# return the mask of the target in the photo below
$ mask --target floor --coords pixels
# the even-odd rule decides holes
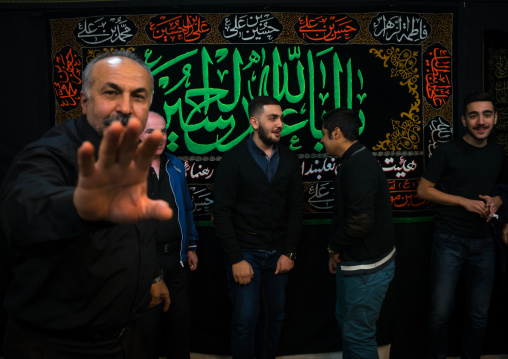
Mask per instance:
[[[294,355],[290,356],[280,356],[276,359],[342,359],[342,353],[323,353],[319,354]],[[231,359],[231,356],[226,356],[205,354],[195,353],[191,353],[191,359]],[[379,359],[389,359],[390,349],[390,345],[385,346],[378,348]],[[500,355],[485,355],[480,358],[482,359],[508,359],[508,354],[504,354]],[[458,357],[449,357],[446,359],[461,359]],[[165,357],[161,357],[158,359],[166,359]],[[4,359],[2,356],[0,359]]]
[[[282,356],[276,358],[278,359],[342,359],[342,353],[324,353],[320,354],[308,354],[304,355]],[[230,356],[220,356],[204,354],[192,353],[191,355],[191,359],[230,359]],[[390,349],[390,345],[385,346],[378,348],[379,359],[389,359]],[[485,355],[480,358],[482,359],[508,359],[508,354],[501,355]],[[449,357],[446,359],[461,359],[458,357]],[[159,359],[165,359],[164,357]]]
[[[342,353],[323,353],[321,354],[308,354],[304,355],[282,356],[276,358],[278,359],[342,359]],[[222,356],[205,354],[195,353],[191,353],[191,359],[230,359],[230,356]],[[379,355],[379,359],[389,359],[390,346],[388,344],[387,346],[379,347],[378,350]],[[502,354],[504,355],[485,355],[480,358],[482,359],[508,359],[508,355]],[[449,357],[446,359],[461,359],[458,357]],[[166,359],[165,357],[161,357],[158,359]],[[2,356],[0,359],[4,359]]]

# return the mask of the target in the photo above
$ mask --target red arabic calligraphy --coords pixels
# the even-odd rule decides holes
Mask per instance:
[[[65,111],[71,110],[77,107],[80,101],[81,81],[81,67],[82,61],[76,50],[68,46],[67,46],[55,55],[53,62],[54,68],[53,81],[55,93],[60,107]]]
[[[306,15],[299,18],[298,24],[296,26],[296,31],[302,39],[311,42],[340,42],[344,43],[349,41],[355,37],[359,32],[360,27],[356,20],[346,15],[331,15],[327,16],[317,15]]]
[[[152,18],[147,26],[147,34],[154,40],[159,43],[188,43],[197,42],[206,37],[211,28],[206,19],[198,15],[159,15],[154,18]]]
[[[446,48],[439,44],[434,44],[424,54],[424,64],[425,76],[424,80],[425,86],[425,95],[427,99],[434,107],[438,108],[444,105],[449,99],[452,93],[451,63],[451,56]]]
[[[419,181],[407,179],[408,180],[394,180],[388,181],[389,189],[391,194],[391,198],[392,206],[398,209],[405,208],[409,209],[413,208],[417,208],[430,203],[418,197],[416,193],[417,188]]]

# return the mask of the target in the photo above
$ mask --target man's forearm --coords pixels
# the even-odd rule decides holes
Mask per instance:
[[[435,188],[428,187],[422,188],[418,187],[417,193],[419,197],[425,200],[435,203],[447,206],[462,206],[465,199],[464,197],[448,194],[441,191]]]

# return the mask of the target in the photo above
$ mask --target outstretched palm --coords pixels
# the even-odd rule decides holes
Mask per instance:
[[[76,209],[83,220],[95,221],[104,220],[119,224],[132,223],[145,219],[151,219],[166,220],[171,218],[172,212],[167,203],[162,200],[152,200],[147,197],[146,182],[149,168],[162,135],[159,130],[153,133],[143,142],[139,143],[139,134],[141,130],[141,123],[136,119],[131,119],[125,127],[116,122],[110,125],[105,132],[99,148],[99,159],[95,162],[93,145],[88,142],[83,143],[78,152],[79,177],[73,200]]]

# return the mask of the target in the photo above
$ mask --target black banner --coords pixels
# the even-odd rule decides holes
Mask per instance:
[[[317,223],[330,219],[333,202],[333,178],[339,165],[339,159],[327,157],[320,140],[322,113],[338,107],[349,107],[359,112],[362,123],[360,141],[373,151],[388,178],[395,217],[410,217],[428,208],[429,204],[416,196],[416,188],[426,160],[438,143],[451,139],[452,107],[452,14],[378,13],[355,13],[315,14],[258,12],[229,14],[178,14],[124,15],[69,19],[52,19],[51,27],[60,29],[53,40],[53,82],[57,106],[56,122],[79,116],[80,74],[86,63],[102,52],[121,49],[138,53],[151,69],[155,79],[154,100],[151,109],[164,116],[169,124],[167,148],[186,163],[187,180],[193,195],[196,219],[201,224],[209,223],[213,192],[214,172],[224,152],[231,149],[251,133],[247,112],[248,101],[256,95],[270,95],[280,100],[284,111],[284,128],[281,141],[300,157],[306,203],[305,208],[305,223]]]

